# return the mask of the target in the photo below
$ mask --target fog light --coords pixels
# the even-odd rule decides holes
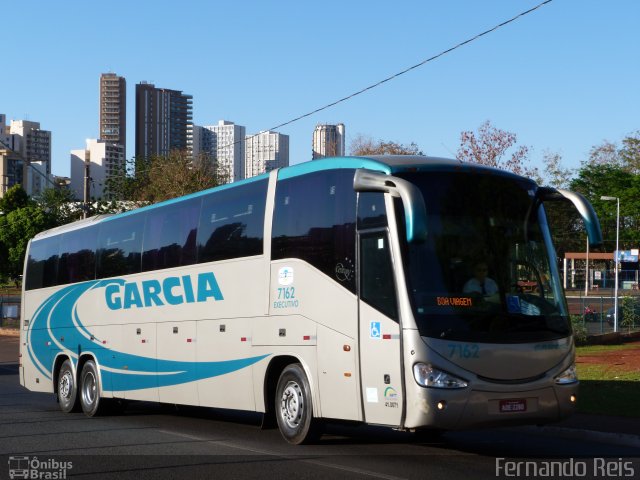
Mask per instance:
[[[445,409],[446,407],[446,402],[444,401],[439,401],[437,404],[437,409],[441,411]]]
[[[570,398],[571,403],[575,403],[577,400],[577,399],[576,395],[571,395]]]

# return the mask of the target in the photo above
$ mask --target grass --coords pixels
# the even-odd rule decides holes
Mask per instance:
[[[0,285],[0,295],[20,295],[21,293],[21,289],[20,287],[16,287],[13,285]]]
[[[640,370],[630,370],[621,365],[615,365],[610,357],[603,357],[602,363],[577,364],[578,376],[581,382],[577,410],[582,413],[609,415],[640,418]],[[603,354],[640,348],[639,344],[635,344],[586,346],[577,348],[577,359],[584,355],[597,356]]]
[[[579,357],[582,355],[591,355],[606,352],[622,351],[626,350],[631,349],[631,350],[640,348],[640,345],[637,343],[625,343],[627,344],[611,345],[598,345],[580,346],[576,348],[576,356]]]

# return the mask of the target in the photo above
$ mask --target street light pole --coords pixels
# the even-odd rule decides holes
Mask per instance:
[[[618,328],[619,324],[618,319],[618,288],[619,284],[618,265],[618,260],[620,256],[619,247],[619,225],[620,205],[620,201],[619,197],[601,196],[601,200],[608,201],[617,201],[616,229],[616,248],[614,256],[615,273],[614,296],[614,332],[618,332]]]

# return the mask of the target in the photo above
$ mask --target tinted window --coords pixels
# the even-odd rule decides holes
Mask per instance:
[[[277,185],[273,226],[272,259],[298,258],[306,261],[350,290],[355,292],[355,243],[356,195],[353,186],[354,170],[337,170],[318,172],[280,181]]]
[[[203,198],[200,220],[198,230],[198,263],[263,254],[263,241],[264,219],[267,185],[267,180],[261,180],[237,187],[227,189],[210,194]]]
[[[32,242],[30,247],[27,268],[27,276],[25,288],[28,290],[54,286],[56,285],[58,265],[59,236],[54,237]]]
[[[58,273],[57,280],[57,284],[62,284],[86,281],[95,279],[95,251],[97,244],[98,227],[93,227],[70,232],[62,235]]]
[[[387,226],[387,218],[385,206],[384,194],[380,192],[361,192],[358,197],[358,228],[362,230],[363,229],[385,227]]]
[[[196,260],[196,238],[201,200],[198,198],[150,211],[147,215],[144,235],[142,265],[142,271],[146,271],[194,264]]]
[[[404,244],[407,281],[417,326],[423,336],[469,342],[501,343],[546,341],[566,337],[571,328],[557,272],[544,211],[536,202],[534,184],[530,181],[497,175],[437,172],[421,173],[397,174],[415,184],[421,191],[427,206],[428,237],[425,242]],[[402,216],[398,215],[400,231],[405,228]]]
[[[141,268],[141,248],[145,214],[136,214],[110,221],[103,222],[100,226],[98,245],[97,278],[103,278],[139,273]]]
[[[392,262],[386,233],[378,233],[361,237],[361,280],[360,295],[361,299],[390,318],[397,319],[397,304]]]

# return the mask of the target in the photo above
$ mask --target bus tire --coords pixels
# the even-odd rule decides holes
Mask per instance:
[[[307,377],[301,365],[296,363],[289,365],[282,371],[276,388],[275,405],[275,412],[279,430],[286,441],[292,444],[310,443],[318,439],[319,433],[317,423],[313,417],[313,407],[311,391]]]
[[[80,387],[79,398],[83,413],[90,417],[96,416],[101,412],[104,401],[101,401],[100,392],[100,377],[95,362],[92,360],[88,360],[83,366],[79,381]]]
[[[57,391],[56,391],[58,402],[62,411],[66,413],[74,412],[78,410],[78,398],[77,385],[71,361],[67,358],[61,365],[58,372],[57,385]]]

